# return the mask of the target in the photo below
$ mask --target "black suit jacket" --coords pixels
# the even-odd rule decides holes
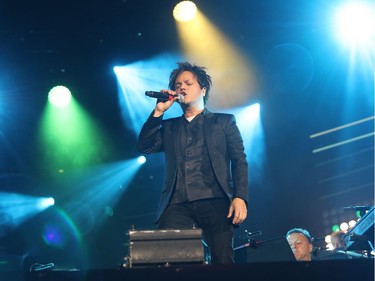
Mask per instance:
[[[247,204],[248,198],[248,164],[244,150],[243,141],[235,119],[234,114],[214,113],[205,110],[204,119],[204,132],[208,150],[215,176],[224,192],[230,201],[236,197],[243,199]],[[158,118],[153,117],[153,112],[143,126],[139,135],[137,142],[137,151],[147,154],[165,151],[166,167],[166,176],[163,184],[161,196],[155,222],[157,222],[169,203],[171,198],[176,179],[177,169],[180,158],[178,146],[179,142],[179,126],[182,117],[172,118],[163,120],[162,116]]]

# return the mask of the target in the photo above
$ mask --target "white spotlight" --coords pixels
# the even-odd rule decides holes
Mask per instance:
[[[70,103],[71,99],[71,93],[69,89],[67,87],[63,86],[55,86],[50,90],[48,94],[48,98],[50,103],[57,107],[64,107],[68,105]]]
[[[183,2],[179,2],[175,7],[173,11],[173,15],[176,20],[182,22],[186,22],[191,20],[195,17],[197,10],[197,8],[195,4],[191,1],[181,1]]]
[[[355,226],[357,222],[355,220],[351,220],[350,222],[349,220],[349,227],[352,228]]]
[[[356,45],[369,43],[374,42],[375,28],[375,19],[374,10],[372,6],[361,3],[355,1],[344,5],[337,10],[335,17],[335,31],[338,35],[340,40],[351,45]]]
[[[140,164],[144,164],[146,162],[146,158],[144,156],[140,156],[139,158],[138,156],[138,163]]]
[[[46,198],[44,198],[40,199],[39,203],[38,204],[39,209],[45,209],[49,207],[54,205],[55,203],[55,202],[54,198],[50,197]]]
[[[349,226],[347,222],[344,222],[340,224],[340,230],[345,231],[347,231],[349,228]]]

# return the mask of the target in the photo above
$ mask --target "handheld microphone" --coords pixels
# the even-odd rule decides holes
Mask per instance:
[[[174,97],[178,97],[177,101],[181,103],[184,102],[184,96],[180,94],[178,94],[174,95],[162,92],[151,91],[147,91],[146,90],[145,95],[150,97],[160,99],[158,100],[166,101],[174,99]]]

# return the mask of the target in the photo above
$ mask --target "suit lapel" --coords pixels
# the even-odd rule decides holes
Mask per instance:
[[[204,125],[204,132],[207,145],[209,151],[211,146],[215,140],[216,135],[215,134],[212,129],[215,127],[211,125],[214,119],[214,114],[211,112],[210,112],[207,110],[204,116],[205,120]]]

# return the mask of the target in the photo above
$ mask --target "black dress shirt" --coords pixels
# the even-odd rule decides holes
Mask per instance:
[[[181,162],[178,164],[176,184],[171,203],[178,203],[210,198],[222,198],[225,196],[214,174],[208,152],[207,147],[207,143],[204,136],[204,112],[194,117],[190,122],[184,118],[181,119],[178,139],[179,139],[178,152],[181,157]]]

